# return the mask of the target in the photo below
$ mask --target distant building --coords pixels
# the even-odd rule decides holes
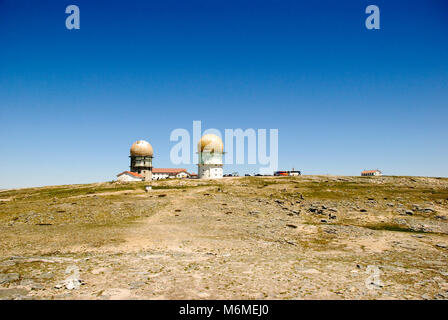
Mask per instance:
[[[180,168],[153,168],[152,171],[152,180],[157,180],[171,178],[190,178],[191,174],[186,171],[186,169]]]
[[[151,145],[147,141],[139,140],[134,143],[131,147],[130,152],[130,171],[138,174],[143,176],[144,180],[148,181],[152,179],[152,169],[153,149]]]
[[[198,174],[199,178],[216,179],[223,178],[223,159],[222,161],[224,145],[221,139],[217,136],[213,134],[206,134],[199,140],[198,145],[199,162],[198,163]]]
[[[381,176],[382,174],[383,173],[379,170],[378,169],[374,170],[365,170],[361,172],[361,176]]]
[[[117,181],[126,182],[144,181],[145,180],[144,176],[141,175],[137,173],[129,171],[125,171],[117,175]]]
[[[299,176],[301,175],[301,171],[293,170],[289,171],[276,171],[274,172],[274,176]]]

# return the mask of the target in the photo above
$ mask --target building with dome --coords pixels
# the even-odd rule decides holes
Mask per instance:
[[[130,172],[135,173],[143,177],[144,181],[148,181],[152,179],[152,167],[153,149],[151,145],[146,141],[142,140],[138,140],[131,146],[130,153]]]
[[[199,140],[198,145],[198,178],[218,179],[223,177],[223,153],[224,148],[222,140],[217,136],[213,134],[206,134]]]

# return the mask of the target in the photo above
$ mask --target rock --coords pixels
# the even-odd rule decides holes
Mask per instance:
[[[43,273],[38,276],[37,277],[37,278],[42,279],[48,280],[54,278],[54,274],[50,272],[45,272]]]
[[[412,215],[415,213],[411,210],[406,210],[405,213],[407,215]]]
[[[286,239],[284,239],[285,243],[295,246],[296,246],[296,243],[293,241]]]
[[[436,246],[440,248],[448,249],[448,245],[446,244],[441,243],[437,243]]]
[[[325,229],[324,232],[331,234],[337,234],[337,230],[333,228],[329,227]]]
[[[9,273],[5,274],[0,274],[0,284],[3,284],[13,282],[19,280],[20,276],[18,273]]]
[[[29,279],[25,279],[20,282],[20,286],[22,286],[30,288],[32,290],[41,290],[45,288],[40,284],[34,282],[33,280]]]
[[[55,288],[59,289],[65,286],[67,290],[79,289],[80,285],[83,285],[84,283],[83,281],[79,279],[80,274],[79,273],[79,269],[76,265],[72,265],[66,268],[65,273],[68,274],[72,274],[62,282],[56,285]]]
[[[131,282],[129,285],[131,290],[132,289],[137,289],[143,287],[145,284],[145,282],[141,281],[134,281],[136,282]]]
[[[26,296],[28,292],[28,290],[24,289],[13,288],[9,289],[0,289],[0,300],[2,300],[9,299],[9,300],[17,298],[24,296]]]
[[[320,222],[323,223],[327,223],[327,220],[323,219],[321,219]]]
[[[358,211],[363,212],[367,212],[367,210],[365,209],[361,209]]]
[[[433,213],[436,211],[432,208],[426,208],[422,210],[426,213]]]
[[[43,285],[35,283],[35,285],[34,283],[31,287],[31,290],[43,290],[45,289]]]
[[[249,214],[253,215],[257,215],[260,214],[260,211],[249,211]]]
[[[287,224],[286,226],[290,228],[295,228],[293,229],[297,228],[297,226],[293,224]]]
[[[387,203],[386,205],[390,207],[393,207],[395,205],[392,203]]]

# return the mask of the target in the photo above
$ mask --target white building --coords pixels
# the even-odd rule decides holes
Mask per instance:
[[[361,172],[361,176],[381,176],[382,174],[383,173],[379,170],[378,169],[374,170],[365,170]]]
[[[130,171],[138,174],[143,176],[145,181],[151,180],[152,176],[152,169],[153,149],[151,145],[146,141],[142,140],[138,140],[131,146],[130,153]]]
[[[198,163],[198,178],[218,179],[223,177],[223,160],[222,160],[224,147],[222,140],[218,136],[211,134],[206,134],[199,140],[198,145],[199,162]]]
[[[152,168],[152,180],[157,180],[171,178],[190,178],[191,175],[185,170],[187,169],[179,168]]]
[[[144,176],[141,175],[137,173],[128,171],[125,171],[117,175],[117,181],[126,182],[144,181],[145,180]]]

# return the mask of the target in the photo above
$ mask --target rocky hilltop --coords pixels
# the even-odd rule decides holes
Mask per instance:
[[[144,183],[103,183],[0,191],[0,299],[296,299],[448,299],[448,179],[416,177],[369,177],[303,176],[298,177],[255,177],[225,178],[221,180],[169,180],[152,182],[152,190],[146,192]]]

